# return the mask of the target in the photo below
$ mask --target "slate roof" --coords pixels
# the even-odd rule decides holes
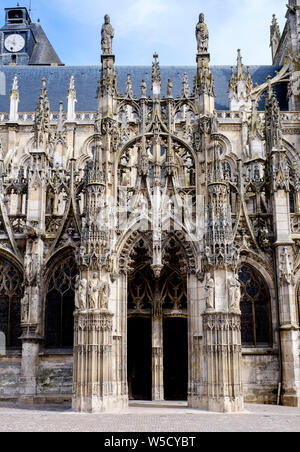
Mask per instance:
[[[42,78],[46,76],[51,111],[58,111],[60,101],[64,101],[64,105],[66,110],[66,99],[71,75],[74,74],[78,101],[76,108],[77,112],[95,111],[97,107],[96,91],[100,73],[100,67],[96,66],[80,67],[50,66],[0,66],[0,112],[9,112],[9,95],[14,74],[18,75],[20,95],[19,112],[31,112],[35,111],[42,83]],[[118,76],[120,93],[125,93],[127,74],[131,72],[134,93],[138,98],[140,94],[140,86],[142,79],[146,80],[148,88],[148,95],[151,96],[151,81],[152,67],[126,67],[116,67]],[[213,66],[212,70],[216,91],[216,110],[228,110],[229,106],[227,91],[231,73],[231,66]],[[182,81],[184,73],[188,74],[191,89],[196,71],[196,67],[161,67],[162,87],[162,98],[166,93],[167,79],[171,78],[174,86],[173,91],[174,97],[180,97],[182,88]],[[273,66],[249,66],[254,83],[262,84],[270,74],[271,78],[282,68]],[[280,85],[277,89],[277,93],[281,110],[288,110],[286,86]],[[264,107],[262,101],[260,109]]]

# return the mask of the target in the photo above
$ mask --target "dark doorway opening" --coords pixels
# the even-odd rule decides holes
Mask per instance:
[[[182,401],[187,400],[188,376],[188,338],[187,319],[183,318],[166,318],[164,321],[164,386],[165,400],[174,401]]]
[[[152,400],[152,327],[150,318],[128,318],[128,375],[129,397],[130,400]]]

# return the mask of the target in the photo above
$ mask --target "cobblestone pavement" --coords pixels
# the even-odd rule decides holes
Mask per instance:
[[[300,409],[295,408],[260,405],[246,405],[244,413],[235,414],[221,414],[211,413],[189,409],[185,403],[171,402],[155,403],[133,402],[126,413],[108,414],[77,414],[66,408],[47,406],[24,407],[8,404],[0,404],[0,432],[188,432],[300,432]]]

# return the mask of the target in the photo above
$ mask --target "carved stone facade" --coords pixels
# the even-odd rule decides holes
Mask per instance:
[[[300,283],[300,112],[280,110],[277,86],[287,86],[296,74],[289,62],[266,80],[255,86],[252,68],[244,70],[240,50],[236,66],[228,76],[229,111],[216,108],[217,92],[210,63],[208,27],[202,13],[196,28],[197,50],[193,89],[188,74],[182,73],[182,86],[160,67],[158,54],[154,54],[151,76],[137,81],[133,74],[126,73],[123,94],[119,86],[119,73],[113,53],[114,30],[107,15],[102,29],[100,78],[94,88],[97,93],[97,107],[91,112],[77,111],[76,107],[82,96],[78,91],[79,81],[72,73],[66,90],[67,112],[60,102],[58,111],[52,111],[53,81],[42,80],[35,113],[22,111],[21,79],[13,76],[8,110],[0,114],[0,398],[28,402],[72,401],[74,411],[102,412],[127,408],[129,399],[175,400],[186,399],[192,408],[224,412],[242,411],[244,402],[275,403],[278,397],[283,404],[300,407],[299,321]],[[281,52],[283,43],[277,23],[273,17],[271,37],[273,55]],[[287,27],[291,26],[291,14],[298,14],[297,2],[290,2]],[[63,74],[66,68],[50,68]],[[290,106],[294,103],[290,90]]]

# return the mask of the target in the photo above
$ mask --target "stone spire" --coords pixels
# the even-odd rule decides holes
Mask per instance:
[[[281,148],[282,142],[282,130],[280,118],[280,110],[277,98],[272,88],[271,83],[269,83],[268,93],[265,104],[265,134],[266,138],[267,152],[271,152],[273,148]]]
[[[19,97],[18,78],[16,74],[13,79],[12,89],[10,93],[10,108],[9,121],[12,122],[17,122],[18,120],[18,113]]]
[[[277,21],[275,14],[273,14],[272,21],[272,23],[270,27],[270,45],[272,53],[272,56],[273,62],[276,55],[278,48],[281,36],[280,28]]]
[[[75,106],[77,102],[77,99],[75,85],[75,79],[73,74],[72,73],[70,80],[70,81],[67,100],[68,104],[67,115],[67,122],[71,122],[75,121],[76,117]]]
[[[113,117],[114,107],[116,101],[116,97],[119,93],[117,76],[115,68],[115,57],[112,53],[112,42],[114,35],[114,30],[111,25],[109,16],[105,15],[105,22],[102,28],[102,51],[101,60],[102,64],[101,73],[101,77],[98,83],[98,89],[97,93],[98,103],[97,122],[99,123],[101,118]]]
[[[207,255],[208,261],[214,268],[225,267],[232,265],[234,256],[233,249],[233,235],[231,213],[231,208],[229,200],[229,190],[224,178],[223,169],[220,159],[218,146],[215,142],[213,151],[214,155],[211,165],[210,183],[208,187],[209,204],[208,209],[209,214],[207,240]]]
[[[230,110],[234,111],[245,110],[251,110],[251,92],[253,88],[253,84],[252,79],[249,68],[248,66],[246,74],[244,68],[242,61],[242,58],[240,49],[238,49],[237,54],[237,64],[236,71],[232,68],[231,78],[229,84],[229,96]]]
[[[35,141],[35,147],[40,148],[45,147],[49,139],[50,129],[50,106],[47,94],[47,82],[45,78],[43,78],[42,83],[41,96],[40,94],[39,100],[37,104],[35,119],[34,127]]]

